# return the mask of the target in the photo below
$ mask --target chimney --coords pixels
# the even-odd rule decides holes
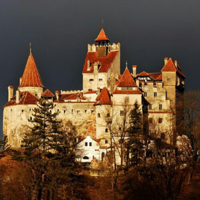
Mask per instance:
[[[56,100],[59,101],[59,91],[57,91],[59,90],[55,91]]]
[[[175,66],[177,69],[178,64],[176,59],[175,62]]]
[[[137,71],[137,65],[132,65],[133,75],[133,77],[136,77]]]
[[[166,65],[168,61],[168,57],[165,57],[164,60],[164,65]]]
[[[13,98],[13,93],[14,89],[13,86],[8,86],[8,101],[12,100],[10,99]]]
[[[20,99],[20,93],[18,89],[16,92],[16,103],[19,103]]]

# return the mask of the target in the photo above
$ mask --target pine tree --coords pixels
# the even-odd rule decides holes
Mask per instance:
[[[128,132],[127,151],[127,166],[129,166],[129,164],[137,164],[140,160],[140,152],[143,146],[142,137],[143,139],[143,126],[142,115],[141,110],[137,102],[137,100],[134,104],[134,108],[131,110],[129,118],[129,127],[127,131]]]
[[[22,140],[24,150],[20,156],[21,159],[30,166],[32,173],[33,187],[34,197],[40,199],[43,194],[44,190],[49,192],[50,190],[51,195],[55,196],[56,191],[63,180],[63,177],[65,177],[74,169],[75,163],[75,136],[73,133],[62,130],[62,122],[57,119],[59,112],[54,112],[54,105],[52,100],[47,98],[40,101],[38,101],[37,107],[33,109],[32,119],[28,121],[30,121],[32,125],[29,132],[25,135],[23,142]]]

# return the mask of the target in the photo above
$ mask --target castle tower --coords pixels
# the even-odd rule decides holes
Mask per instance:
[[[33,56],[31,46],[30,47],[30,54],[27,61],[24,72],[22,78],[20,78],[20,83],[18,88],[20,92],[24,92],[27,91],[34,95],[35,96],[39,98],[41,97],[41,95],[43,92],[44,85],[43,84],[39,73]]]
[[[91,44],[93,45],[88,44],[88,51],[86,57],[85,62],[82,73],[83,75],[83,91],[96,91],[99,89],[103,89],[105,86],[111,93],[114,89],[115,85],[113,84],[116,76],[121,73],[120,72],[120,43],[116,44],[115,43],[111,44],[109,43],[110,41],[106,34],[103,25],[100,31],[100,32],[95,40],[96,44]]]

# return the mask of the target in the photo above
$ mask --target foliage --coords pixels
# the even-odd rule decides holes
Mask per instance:
[[[57,120],[58,112],[53,111],[55,106],[51,100],[47,99],[43,99],[42,101],[38,101],[37,107],[33,109],[32,119],[28,121],[30,121],[32,125],[30,128],[30,132],[26,133],[23,141],[22,142],[24,148],[23,151],[15,151],[14,155],[17,159],[24,161],[31,168],[32,176],[32,182],[33,188],[32,192],[33,198],[40,199],[44,193],[51,193],[52,197],[56,195],[56,192],[59,186],[62,182],[64,177],[68,175],[74,169],[75,163],[75,136],[71,131],[66,132],[62,130],[62,126],[61,121]]]
[[[128,154],[127,158],[128,162],[129,163],[133,164],[134,163],[138,163],[140,160],[141,155],[141,151],[143,147],[143,141],[144,137],[143,133],[143,129],[142,114],[139,106],[137,102],[137,100],[134,105],[134,108],[131,110],[129,118],[129,127],[127,132],[128,132],[127,150]]]

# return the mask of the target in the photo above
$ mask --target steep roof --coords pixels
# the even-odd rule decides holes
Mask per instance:
[[[126,68],[119,82],[118,87],[137,87],[137,86],[129,70],[127,69],[129,68]]]
[[[12,105],[16,105],[21,104],[21,105],[32,104],[37,104],[38,99],[33,95],[27,91],[25,92],[21,92],[20,95],[20,100],[18,104],[16,102],[16,96],[13,97],[10,101],[6,103],[4,107]]]
[[[101,92],[97,97],[96,99],[97,103],[96,101],[95,105],[111,105],[111,98],[109,93],[106,87],[104,87]]]
[[[99,34],[95,40],[96,41],[110,41],[106,35],[105,30],[104,32],[104,28],[102,28]]]
[[[111,65],[111,64],[115,58],[118,53],[118,51],[112,51],[107,54],[107,56],[103,57],[98,57],[96,52],[89,52],[87,53],[83,69],[83,71],[81,72],[86,73],[93,73],[94,67],[94,63],[96,62],[100,62],[101,67],[99,68],[99,72],[107,72]],[[87,63],[89,59],[91,65],[90,70],[87,70]]]
[[[44,97],[54,97],[55,95],[48,89],[44,92],[43,92],[41,96]]]
[[[175,61],[171,58],[169,58],[169,59],[162,69],[161,71],[163,72],[164,71],[172,71],[176,72],[185,78],[185,76],[182,71],[179,65],[178,64],[176,68]]]
[[[33,56],[31,52],[30,54],[27,61],[23,75],[19,87],[44,87],[44,85],[43,84],[39,73]]]

